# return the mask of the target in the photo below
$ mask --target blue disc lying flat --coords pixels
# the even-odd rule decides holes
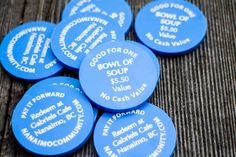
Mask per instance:
[[[90,12],[102,14],[106,15],[110,17],[116,21],[122,29],[124,33],[127,33],[131,25],[132,21],[132,17],[133,17],[131,9],[127,2],[126,2],[122,0],[94,0],[78,1],[78,0],[70,3],[66,6],[63,12],[62,18],[64,19],[74,15],[83,13]]]
[[[122,32],[120,27],[110,18],[104,15],[97,14],[91,13],[86,14],[78,15],[66,19],[61,22],[55,29],[52,36],[52,47],[54,54],[58,59],[60,61],[68,67],[72,69],[79,69],[81,63],[85,56],[92,50],[99,45],[108,41],[120,40],[124,40],[124,35]]]
[[[32,86],[24,95],[23,100],[25,96],[26,97],[30,97],[28,96],[35,92],[33,91],[40,89],[38,88],[47,87],[49,85],[53,85],[58,87],[59,89],[61,85],[69,88],[68,90],[73,89],[77,90],[74,92],[78,92],[85,98],[83,99],[87,99],[87,98],[84,94],[81,88],[81,86],[79,80],[70,77],[58,76],[59,77],[54,77],[43,80]],[[93,107],[94,121],[94,123],[97,119],[98,115],[98,111],[97,109]]]
[[[144,44],[155,50],[157,54],[165,56],[173,56],[182,55],[192,51],[197,48],[204,38],[207,30],[207,22],[205,17],[201,11],[197,7],[190,3],[186,1],[166,0],[159,0],[157,1],[153,1],[146,5],[138,14],[136,18],[135,25],[135,30],[138,37]]]
[[[153,62],[157,57],[153,58],[142,48],[132,42],[128,41],[123,41],[119,42],[110,42],[103,44],[99,46],[91,53],[85,58],[81,65],[80,74],[80,81],[82,88],[84,92],[97,106],[97,107],[110,112],[116,112],[128,110],[135,108],[139,106],[149,98],[152,94],[155,88],[159,78],[160,72],[159,64],[157,65],[158,61]]]
[[[78,149],[86,142],[90,135],[92,131],[93,125],[93,113],[92,108],[88,100],[83,97],[79,92],[74,92],[74,89],[68,90],[68,87],[60,86],[60,87],[52,85],[47,85],[47,87],[43,87],[39,88],[33,92],[29,95],[25,96],[17,105],[13,113],[12,122],[12,128],[14,135],[19,143],[26,149],[31,152],[38,155],[51,156],[66,155]]]
[[[52,51],[50,46],[51,40],[51,34],[54,29],[55,25],[47,22],[30,22],[17,27],[10,32],[4,39],[1,45],[0,51],[1,55],[1,61],[4,69],[12,75],[18,78],[33,81],[43,79],[51,76],[59,72],[63,67],[58,63],[57,59],[53,56]]]
[[[172,121],[165,112],[153,105],[146,102],[140,109],[129,111],[122,113],[110,114],[112,113],[104,113],[101,118],[97,122],[94,133],[94,144],[97,152],[99,156],[104,157],[108,157],[112,156],[117,157],[158,157],[170,157],[173,153],[175,148],[176,142],[176,131]]]

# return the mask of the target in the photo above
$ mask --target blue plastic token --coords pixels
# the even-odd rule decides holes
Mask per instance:
[[[122,29],[124,33],[127,33],[132,23],[132,19],[133,17],[131,9],[127,2],[126,2],[123,0],[84,0],[80,1],[76,0],[78,1],[73,1],[66,6],[63,12],[62,18],[64,19],[77,14],[89,12],[98,13],[106,15],[110,17],[116,21]]]
[[[55,25],[47,22],[30,22],[17,27],[10,32],[4,39],[1,45],[0,51],[1,53],[1,61],[4,69],[12,75],[18,78],[26,80],[35,81],[43,79],[51,76],[59,72],[62,68],[62,67],[57,60],[53,55],[50,45],[51,41],[51,34],[54,29]]]
[[[60,61],[68,67],[74,70],[79,69],[81,63],[85,56],[92,50],[99,45],[108,41],[124,40],[124,35],[121,30],[118,24],[114,23],[112,19],[104,15],[97,14],[91,13],[87,13],[89,14],[85,14],[73,16],[62,21],[55,29],[52,38],[52,47],[54,54],[58,59]]]
[[[39,155],[49,156],[66,155],[78,149],[86,142],[90,135],[92,131],[93,127],[93,113],[92,108],[88,100],[83,97],[79,92],[74,92],[74,90],[68,90],[68,87],[60,86],[60,89],[56,86],[52,85],[48,85],[44,88],[39,88],[26,97],[23,98],[16,107],[13,113],[12,122],[12,129],[15,136],[18,141],[24,148],[33,153]]]
[[[172,156],[175,148],[176,142],[176,131],[174,125],[172,121],[165,112],[153,105],[146,102],[140,109],[138,109],[121,113],[112,114],[110,113],[104,113],[97,123],[95,128],[94,135],[94,144],[97,152],[99,156],[104,157],[164,157],[168,157]]]
[[[136,18],[135,25],[135,30],[138,37],[143,43],[154,50],[157,54],[165,56],[173,56],[182,55],[190,52],[197,48],[203,40],[206,34],[207,28],[207,22],[205,17],[201,11],[197,7],[190,3],[186,1],[166,0],[160,0],[156,1],[153,1],[146,5],[138,14]]]
[[[118,112],[128,110],[139,107],[142,103],[146,101],[152,94],[155,88],[159,78],[160,72],[159,63],[157,67],[158,61],[154,62],[154,58],[150,57],[150,55],[142,48],[132,42],[128,41],[122,41],[120,42],[110,42],[103,44],[99,46],[91,53],[85,58],[81,65],[80,73],[80,80],[81,86],[84,92],[97,106],[97,107],[110,112]]]
[[[71,89],[75,89],[75,92],[79,92],[84,98],[84,99],[88,99],[87,98],[84,94],[81,88],[81,86],[79,80],[69,77],[61,76],[57,76],[59,77],[52,77],[41,81],[31,87],[24,95],[24,97],[27,97],[33,93],[35,92],[33,91],[40,89],[38,88],[47,87],[49,85],[53,85],[58,87],[59,89],[61,85],[69,88],[69,91],[71,87]],[[98,109],[97,109],[93,107],[94,121],[94,123],[97,119],[98,115]],[[24,99],[23,97],[22,99]]]

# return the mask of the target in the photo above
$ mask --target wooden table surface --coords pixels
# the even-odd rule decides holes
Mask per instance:
[[[236,157],[236,57],[236,0],[189,0],[202,10],[206,16],[208,21],[208,32],[204,43],[193,53],[180,57],[171,58],[159,57],[161,65],[161,78],[153,96],[150,101],[167,112],[173,120],[177,130],[177,145],[175,153],[175,157]],[[25,22],[39,20],[44,20],[59,23],[61,13],[68,0],[0,0],[0,41],[13,28]],[[32,156],[19,146],[13,137],[11,129],[11,116],[14,108],[25,92],[31,85],[12,78],[0,66],[0,156]],[[71,156],[90,157],[97,156],[93,146],[92,139],[84,147]],[[142,6],[151,0],[128,0],[135,15]],[[134,31],[133,26],[127,38],[135,41]],[[76,75],[65,72],[63,73],[75,77]]]

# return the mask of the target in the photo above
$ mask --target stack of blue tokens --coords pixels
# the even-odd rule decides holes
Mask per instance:
[[[72,0],[65,8],[62,14],[62,21],[57,25],[46,22],[37,21],[24,24],[12,30],[3,41],[0,48],[0,57],[3,68],[12,76],[25,81],[40,81],[29,89],[15,107],[12,118],[12,129],[15,137],[21,146],[35,155],[52,156],[59,156],[71,154],[82,147],[93,133],[94,143],[98,155],[102,157],[142,157],[146,156],[153,157],[169,157],[173,155],[176,144],[176,130],[169,116],[163,111],[154,105],[147,102],[154,92],[160,77],[160,64],[155,54],[163,56],[178,56],[191,52],[201,44],[207,31],[207,21],[202,12],[195,6],[187,1],[165,0],[152,1],[142,8],[135,19],[135,32],[140,42],[125,40],[125,36],[128,32],[133,19],[131,9],[127,2],[123,0]],[[77,72],[79,79],[62,76],[56,76],[63,68]],[[103,113],[101,117],[97,116],[99,112]]]

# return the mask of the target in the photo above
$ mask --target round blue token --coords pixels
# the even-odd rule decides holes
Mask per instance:
[[[108,16],[115,20],[119,25],[122,29],[124,33],[127,33],[132,23],[132,19],[133,17],[131,9],[128,3],[122,0],[84,0],[80,1],[76,0],[78,1],[73,1],[66,6],[63,12],[62,18],[64,19],[70,16],[77,15],[75,14],[90,12],[103,14]]]
[[[69,77],[61,76],[57,76],[59,77],[52,77],[41,81],[34,85],[25,93],[23,98],[21,99],[24,99],[24,97],[27,97],[33,93],[35,92],[33,91],[40,89],[38,88],[47,87],[49,85],[53,85],[58,87],[59,89],[61,85],[69,88],[77,90],[74,92],[78,92],[85,98],[83,99],[87,99],[87,98],[84,94],[81,88],[81,86],[79,80]],[[97,119],[98,115],[98,109],[97,109],[93,107],[94,121],[94,123]]]
[[[17,27],[10,32],[4,39],[1,45],[0,51],[1,53],[1,61],[4,69],[12,75],[18,78],[33,81],[40,80],[51,76],[59,72],[62,68],[62,67],[54,56],[51,49],[50,45],[51,41],[51,34],[54,29],[55,25],[47,22],[30,22]]]
[[[173,153],[175,148],[176,142],[176,131],[174,125],[172,121],[165,112],[153,105],[146,102],[140,109],[133,110],[121,113],[111,114],[113,113],[104,113],[97,123],[95,128],[94,135],[94,144],[97,152],[99,156],[104,157],[133,157],[170,157]]]
[[[83,97],[79,92],[74,92],[74,90],[68,90],[68,88],[63,86],[58,87],[53,85],[47,85],[47,88],[39,88],[29,95],[25,96],[19,103],[16,107],[13,113],[12,122],[12,128],[14,135],[19,143],[26,149],[34,154],[47,156],[66,155],[73,152],[78,149],[86,142],[90,135],[92,131],[93,127],[93,113],[92,108],[88,100]]]
[[[146,5],[138,14],[136,18],[135,25],[135,30],[138,37],[144,44],[155,50],[157,54],[165,56],[173,56],[182,55],[190,52],[197,48],[204,38],[206,34],[207,28],[207,22],[205,17],[201,11],[197,7],[190,3],[186,1],[166,0],[160,0],[156,1],[153,1]]]
[[[104,15],[97,14],[91,13],[87,13],[89,14],[85,14],[73,16],[64,20],[56,27],[52,36],[52,47],[54,54],[58,59],[60,61],[68,67],[74,70],[79,69],[81,63],[85,56],[92,50],[100,44],[109,41],[124,40],[124,35],[121,30],[118,24],[114,23],[112,19]]]
[[[160,72],[159,63],[157,67],[158,61],[154,62],[156,58],[152,58],[145,50],[132,42],[128,41],[122,41],[120,42],[110,42],[103,44],[99,46],[91,53],[85,58],[81,65],[80,74],[79,72],[81,86],[85,94],[100,108],[109,112],[118,112],[128,110],[135,108],[139,106],[149,98],[152,94],[155,88],[159,78]]]

